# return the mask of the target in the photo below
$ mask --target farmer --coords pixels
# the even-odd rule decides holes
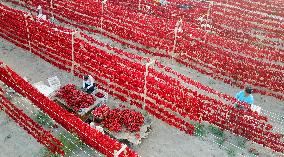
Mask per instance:
[[[163,6],[168,4],[168,1],[166,0],[160,0],[160,5]]]
[[[245,102],[249,104],[250,105],[252,105],[254,103],[254,99],[252,95],[252,91],[253,91],[251,87],[247,86],[245,89],[245,90],[238,92],[235,97],[238,101]]]
[[[168,4],[167,0],[154,0],[154,5],[156,5],[163,6]]]
[[[40,19],[47,20],[46,14],[45,16],[43,13],[43,11],[41,6],[38,6],[37,9],[37,18]],[[52,16],[50,19],[50,22],[54,24],[56,19]]]
[[[93,77],[90,75],[87,75],[83,76],[83,91],[84,89],[87,93],[91,94],[95,89],[95,85]]]
[[[43,15],[42,7],[40,6],[38,6],[37,9],[38,13],[37,11],[37,18],[41,19],[46,20],[46,15]]]

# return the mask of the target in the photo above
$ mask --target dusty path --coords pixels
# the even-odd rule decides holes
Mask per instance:
[[[247,150],[240,150],[227,142],[223,143],[224,148],[213,142],[219,142],[214,138],[208,136],[204,138],[200,138],[193,136],[189,136],[171,127],[159,120],[155,119],[153,126],[153,131],[150,135],[149,139],[144,140],[140,146],[133,148],[143,157],[193,157],[197,156],[204,157],[222,157],[228,156],[228,150],[235,149],[235,156],[243,156],[240,154],[245,154],[247,157]],[[1,39],[0,40],[0,60],[2,60],[23,77],[25,76],[29,78],[32,84],[43,80],[47,85],[47,77],[58,76],[62,84],[71,83],[81,85],[80,79],[79,79],[64,71],[60,70],[41,59]],[[0,126],[3,125],[0,129],[0,151],[5,153],[0,154],[0,157],[8,157],[40,156],[38,153],[41,147],[37,142],[12,122],[6,123],[5,120],[6,115],[0,112]],[[157,59],[171,67],[175,70],[203,84],[223,93],[233,96],[240,90],[238,87],[233,87],[222,82],[210,78],[175,62],[155,57],[138,52],[130,48],[127,48],[120,44],[98,34],[92,34],[96,39],[112,45],[128,52]],[[284,102],[272,97],[254,94],[255,104],[262,107],[263,111],[263,114],[268,115],[273,118],[273,121],[277,127],[284,133],[283,129],[284,125],[283,112],[284,114]],[[82,152],[78,151],[79,157],[86,155]],[[275,156],[271,152],[263,156]],[[111,98],[109,103],[114,103],[115,99]],[[234,137],[230,138],[230,142],[234,142]],[[8,137],[12,131],[11,138]],[[16,141],[20,138],[21,142]],[[11,142],[7,144],[8,140]],[[67,27],[74,28],[72,26]]]
[[[217,144],[210,142],[212,139],[203,140],[194,136],[189,136],[183,133],[161,121],[155,118],[153,126],[153,131],[148,139],[145,139],[141,145],[134,148],[142,157],[188,157],[201,156],[207,157],[214,156],[219,157],[227,154],[225,149],[220,149]],[[14,70],[23,77],[25,76],[29,78],[31,83],[42,81],[47,84],[46,78],[54,76],[58,76],[63,85],[69,83],[72,79],[72,83],[80,85],[80,79],[72,76],[72,75],[53,66],[41,59],[1,39],[0,40],[0,59],[3,61]],[[9,157],[26,157],[34,157],[39,156],[41,145],[39,144],[19,127],[15,125],[13,121],[6,124],[2,122],[5,121],[6,116],[2,111],[1,114],[1,125],[5,125],[5,127],[0,127],[0,151],[5,153],[0,155],[0,157],[8,157],[4,154],[10,154]],[[4,142],[5,139],[9,134],[13,129],[12,137]],[[21,137],[20,143],[16,138]],[[113,98],[111,98],[110,103],[114,102]],[[12,144],[7,145],[6,141],[8,141]],[[84,154],[83,152],[79,152],[77,153]]]

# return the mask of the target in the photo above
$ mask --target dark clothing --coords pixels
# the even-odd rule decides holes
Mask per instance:
[[[93,84],[89,89],[85,88],[89,86],[86,84],[85,84],[84,88],[88,90],[86,91],[89,95],[90,94],[95,90],[95,84]]]

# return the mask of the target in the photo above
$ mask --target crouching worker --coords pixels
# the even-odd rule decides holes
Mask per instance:
[[[96,87],[95,86],[94,80],[92,76],[90,75],[87,75],[83,76],[83,90],[90,94],[94,91]]]
[[[43,11],[41,6],[38,6],[37,9],[38,13],[37,11],[37,18],[45,20],[47,19],[46,15],[43,14]]]
[[[245,88],[245,90],[241,91],[240,92],[236,94],[235,98],[239,101],[242,102],[244,102],[250,105],[250,106],[253,105],[254,101],[254,99],[252,93],[253,89],[252,88],[248,86],[248,87]],[[237,108],[240,106],[236,106]],[[242,108],[241,106],[240,108]]]

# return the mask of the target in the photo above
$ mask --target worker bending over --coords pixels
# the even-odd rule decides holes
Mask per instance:
[[[43,11],[41,6],[38,6],[37,11],[38,11],[37,14],[37,18],[45,20],[47,20],[46,15],[43,14]]]
[[[240,92],[236,94],[235,98],[239,101],[249,103],[247,104],[252,105],[254,103],[254,99],[252,95],[252,91],[253,91],[251,87],[250,88],[249,86],[244,89],[246,90],[240,91]]]
[[[84,89],[87,93],[91,94],[95,89],[95,85],[93,77],[90,75],[87,75],[83,76],[83,91]]]

